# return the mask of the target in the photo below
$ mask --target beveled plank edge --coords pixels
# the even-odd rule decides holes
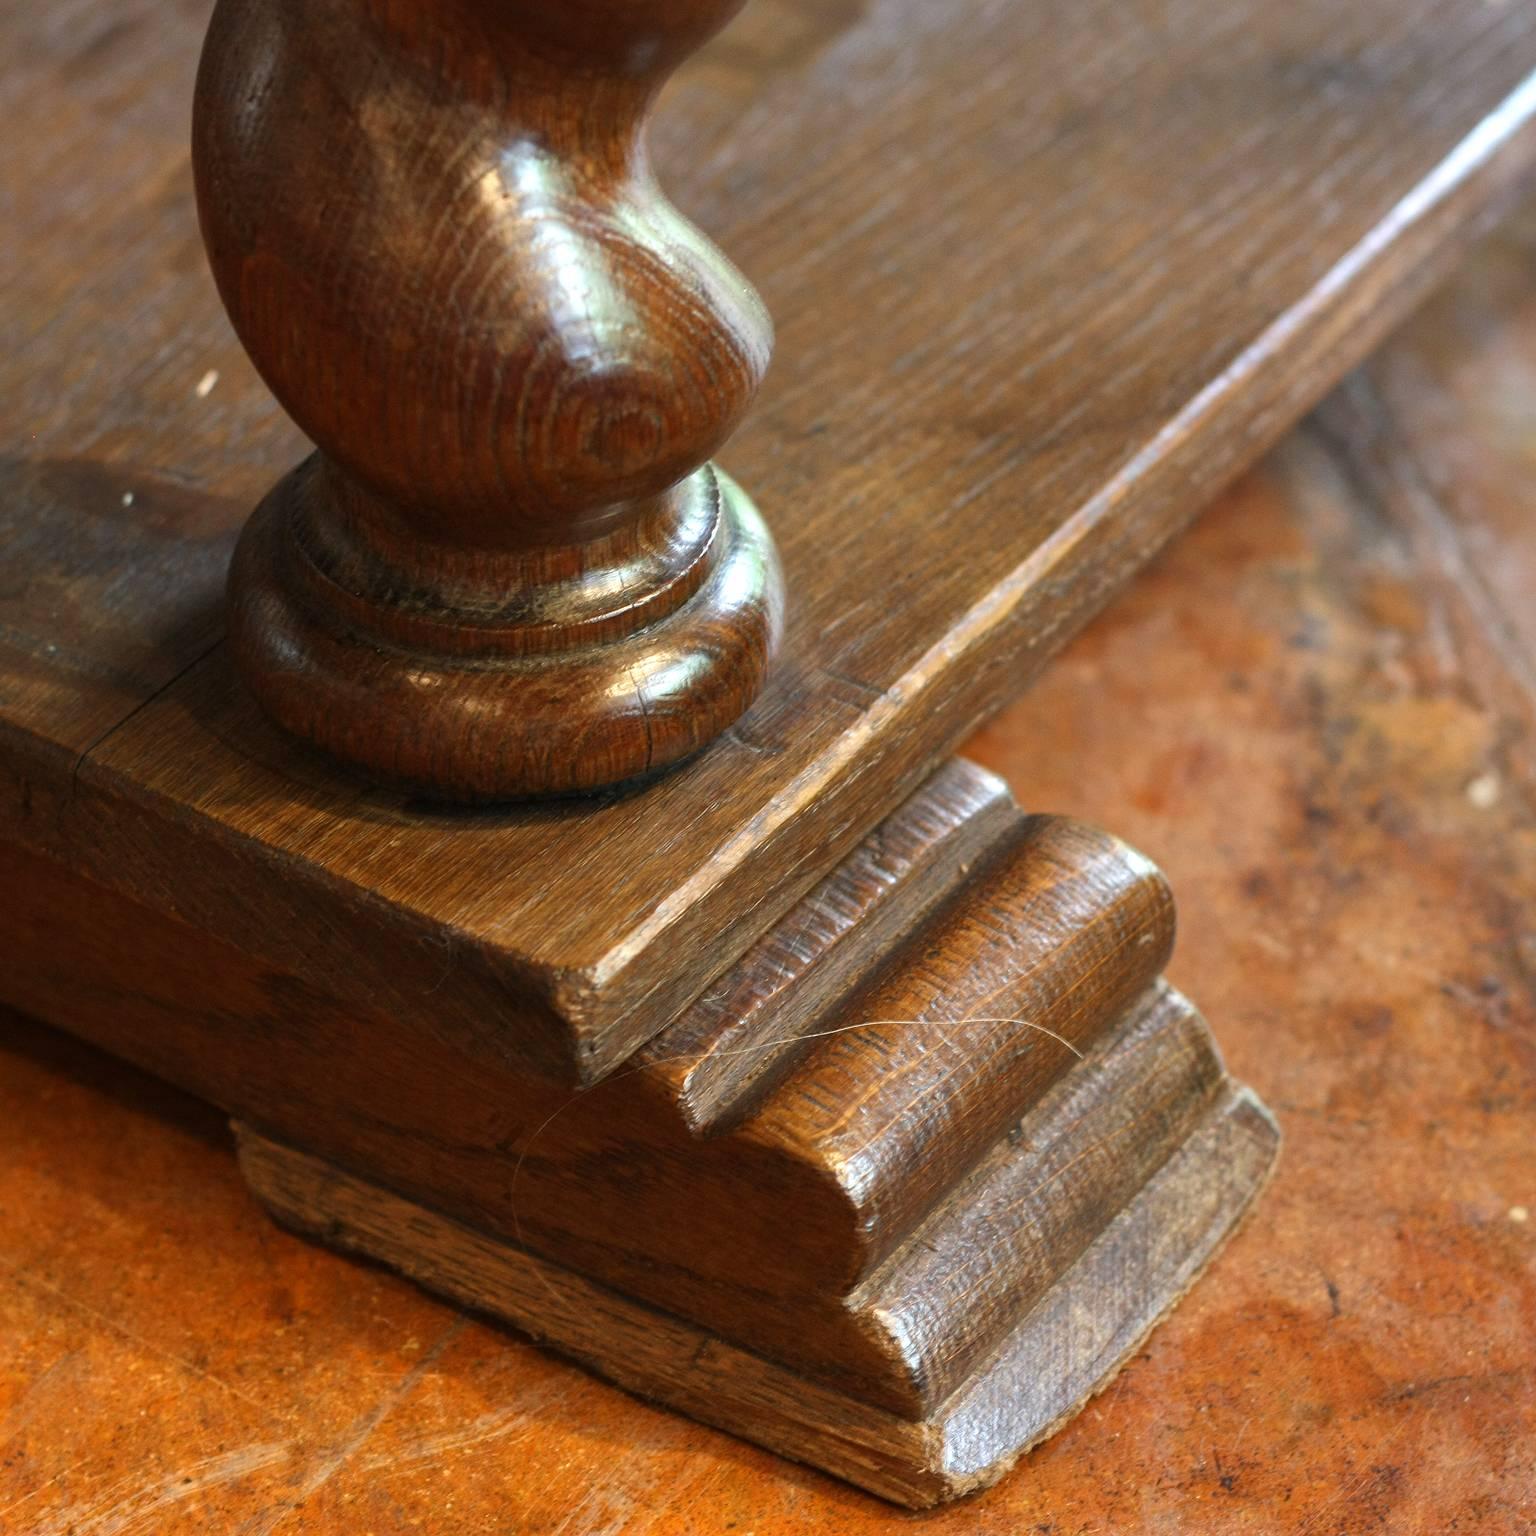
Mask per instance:
[[[744,807],[740,830],[665,890],[645,918],[616,934],[600,956],[539,954],[530,937],[448,928],[428,910],[402,908],[395,916],[443,935],[515,981],[567,1069],[589,1082],[617,1067],[692,1000],[677,980],[701,954],[739,955],[857,845],[868,830],[914,792],[974,725],[1021,690],[1055,652],[1226,483],[1246,468],[1409,310],[1526,185],[1536,164],[1535,76],[1501,103],[1412,188],[1384,218],[1075,510],[1027,560],[1005,573],[837,737],[755,813]],[[284,882],[304,866],[301,855],[236,830],[196,804],[152,808],[154,817],[209,826],[243,858],[270,864]],[[122,766],[91,752],[77,765],[77,780],[143,804],[156,798]],[[119,877],[83,845],[70,852],[108,885]],[[355,888],[321,871],[310,870],[317,883]]]
[[[906,1506],[923,1509],[988,1487],[1101,1391],[1217,1255],[1272,1173],[1279,1137],[1274,1121],[1249,1089],[1233,1086],[1185,1143],[1092,1244],[979,1373],[926,1421],[911,1422],[825,1388],[694,1327],[369,1183],[309,1154],[276,1143],[236,1122],[240,1169],[257,1196],[280,1223],[335,1247],[374,1258],[457,1303],[509,1323],[633,1392]],[[1203,1187],[1208,1195],[1192,1231],[1181,1215]],[[1063,1360],[1059,1375],[1041,1369],[1041,1354]],[[1135,1285],[1125,1284],[1125,1265],[1140,1257]]]
[[[1019,566],[1006,573],[899,677],[885,686],[857,721],[789,784],[693,877],[685,881],[595,964],[555,989],[555,1003],[599,1059],[625,1051],[612,1037],[620,998],[655,987],[695,924],[710,930],[711,897],[729,905],[735,884],[752,886],[752,906],[777,916],[858,841],[856,834],[825,840],[827,861],[811,875],[791,860],[788,875],[766,888],[754,865],[776,843],[836,823],[847,794],[878,784],[883,814],[909,796],[978,723],[1022,691],[1052,657],[1219,492],[1252,465],[1428,295],[1463,255],[1536,181],[1536,77],[1532,74],[1451,150],[1309,289],[1281,314]],[[1094,582],[1084,582],[1096,554],[1103,557]]]

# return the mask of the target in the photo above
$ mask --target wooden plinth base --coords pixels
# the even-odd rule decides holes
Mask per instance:
[[[730,459],[775,529],[791,597],[781,662],[740,724],[645,789],[596,800],[446,814],[371,787],[277,732],[240,685],[222,628],[224,575],[237,526],[302,447],[240,355],[198,262],[190,194],[166,180],[203,17],[196,8],[131,6],[154,24],[118,28],[70,78],[69,111],[20,178],[13,308],[51,317],[3,355],[11,457],[0,469],[0,890],[0,995],[206,1097],[249,1126],[510,1251],[512,1243],[804,1387],[958,1448],[930,1456],[925,1498],[968,1485],[1076,1403],[1188,1278],[1259,1178],[1214,1155],[1170,1202],[1156,1263],[1117,1241],[1236,1095],[1200,1023],[1157,984],[1172,940],[1172,901],[1146,861],[1092,830],[1015,812],[998,784],[942,761],[1205,502],[1412,306],[1536,166],[1536,27],[1528,8],[1472,0],[1185,4],[1187,25],[1120,28],[1114,76],[1136,90],[1105,89],[1106,6],[987,6],[938,31],[918,0],[874,0],[784,37],[778,7],[746,8],[736,40],[672,89],[656,147],[682,197],[772,293],[831,296],[788,314],[774,389]],[[53,6],[28,7],[17,89],[41,111],[61,101]],[[287,375],[395,439],[396,401],[364,358],[357,392],[332,392],[328,365]],[[1017,1349],[1031,1361],[994,1394],[993,1434],[953,1417]],[[1056,1352],[1019,1342],[1057,1306],[1084,1332]],[[231,26],[260,14],[298,32],[290,8],[222,5]],[[788,1432],[737,1407],[740,1431],[788,1446]],[[231,206],[241,221],[297,210],[257,197]],[[105,277],[82,285],[56,258],[66,246]],[[1101,748],[1136,755],[1146,743],[1105,726]],[[818,196],[795,199],[795,175],[814,160]],[[850,81],[893,82],[848,111]],[[1203,90],[1216,56],[1240,90]],[[304,284],[304,264],[245,275]],[[392,323],[425,313],[388,293]],[[900,166],[900,200],[870,165]],[[399,358],[398,328],[366,339]],[[644,682],[643,732],[663,690]]]
[[[522,1329],[627,1389],[905,1505],[922,1508],[989,1486],[1100,1391],[1208,1264],[1269,1176],[1279,1138],[1272,1119],[1250,1091],[1235,1087],[1221,1094],[1188,1138],[971,1377],[925,1418],[911,1421],[841,1394],[519,1248],[237,1125],[242,1169],[253,1190],[282,1224],[334,1246],[382,1261],[433,1291]]]
[[[1082,1404],[1188,1286],[1262,1184],[1278,1139],[1260,1105],[1230,1079],[1202,1017],[1161,979],[1175,935],[1173,900],[1157,868],[1114,837],[1070,820],[1021,813],[997,778],[954,761],[875,828],[831,873],[672,1016],[653,1012],[644,1045],[601,1076],[541,1071],[520,1017],[495,992],[454,1021],[438,1013],[451,970],[413,989],[409,949],[360,954],[361,974],[285,971],[170,913],[0,841],[0,878],[18,899],[0,934],[0,968],[16,1000],[216,1101],[241,1124],[247,1174],[261,1198],[289,1224],[386,1261],[429,1286],[523,1327],[627,1386],[905,1503],[929,1504],[984,1485]],[[289,867],[263,932],[291,945],[354,914],[360,900]],[[352,978],[372,988],[372,1005],[331,990]]]

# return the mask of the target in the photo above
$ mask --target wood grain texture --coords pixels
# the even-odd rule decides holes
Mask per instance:
[[[181,139],[204,8],[130,4],[106,31],[90,8],[60,0],[5,13],[17,63],[4,86],[13,121],[49,121],[13,164],[16,240],[4,250],[8,492],[1,503],[18,557],[15,590],[53,583],[86,616],[113,609],[96,585],[14,533],[37,517],[135,521],[121,497],[203,496],[184,566],[158,537],[142,591],[113,597],[160,617],[144,644],[157,665],[113,679],[121,632],[6,614],[4,726],[42,753],[75,754],[67,816],[46,805],[30,763],[4,802],[9,835],[52,850],[138,900],[179,914],[360,1007],[384,988],[469,1052],[590,1079],[612,1069],[688,1006],[700,977],[741,954],[923,781],[972,722],[1022,686],[1080,621],[1398,316],[1525,174],[1536,29],[1525,7],[1461,4],[1147,6],[978,4],[963,27],[925,0],[881,0],[860,9],[752,6],[676,80],[655,121],[655,155],[681,205],[741,260],[781,319],[777,368],[729,457],[775,527],[793,593],[781,669],[746,720],[682,770],[577,815],[562,807],[449,817],[371,790],[289,746],[242,698],[224,645],[204,654],[220,600],[212,527],[231,540],[241,515],[302,450],[221,321],[202,275]],[[54,712],[52,672],[68,673],[89,730]],[[366,960],[385,946],[399,971],[380,982]]]
[[[267,497],[242,536],[230,573],[230,648],[247,683],[279,723],[375,777],[442,799],[480,801],[596,789],[665,768],[731,726],[760,689],[781,626],[781,579],[772,542],[745,494],[707,461],[742,416],[766,369],[772,328],[752,287],[662,196],[643,144],[644,121],[667,74],[736,10],[740,0],[694,0],[657,9],[590,0],[552,16],[538,6],[321,0],[298,11],[281,0],[229,0],[215,9],[200,67],[192,142],[201,225],[224,302],[259,371],[319,451]]]
[[[1155,1174],[1003,1342],[974,1384],[947,1397],[929,1418],[916,1423],[835,1394],[614,1294],[316,1160],[240,1130],[241,1172],[278,1220],[333,1245],[382,1260],[445,1297],[523,1328],[635,1392],[827,1471],[901,1504],[921,1509],[989,1486],[1104,1386],[1165,1311],[1199,1275],[1267,1175],[1274,1152],[1273,1122],[1249,1095],[1228,1095],[1211,1108],[1184,1148]]]
[[[637,1054],[636,1063],[670,1078],[677,1103],[694,1131],[722,1130],[756,1106],[813,1047],[804,1026],[877,968],[888,951],[942,903],[959,892],[971,870],[1015,819],[1012,801],[1002,782],[959,761],[943,767],[923,792],[899,809],[733,966],[713,980],[676,1023]]]
[[[866,1406],[916,1422],[989,1373],[991,1356],[1188,1140],[1229,1084],[1202,1023],[1158,987],[1173,937],[1173,904],[1157,870],[1113,837],[1057,818],[1020,815],[996,779],[956,762],[896,813],[625,1070],[576,1092],[509,1060],[494,1070],[378,999],[364,1012],[182,918],[173,921],[38,854],[0,844],[0,874],[21,894],[0,934],[0,995],[172,1079],[280,1141],[621,1293]],[[1168,1232],[1166,1265],[1122,1303],[1149,1324],[1178,1294],[1172,1275],[1198,1263],[1256,1190],[1264,1163],[1256,1140],[1244,1174],[1223,1182],[1222,1220]],[[1000,1469],[1040,1424],[1009,1419],[985,1458]]]
[[[1536,1206],[1529,1151],[1536,1137],[1530,693],[1503,638],[1528,622],[1530,401],[1536,394],[1535,222],[1528,215],[1350,386],[1372,408],[1315,422],[1220,503],[971,747],[1035,803],[1118,824],[1169,869],[1180,895],[1182,935],[1172,974],[1210,1009],[1232,1068],[1278,1108],[1287,1149],[1252,1223],[1090,1408],[986,1494],[917,1517],[674,1412],[659,1411],[511,1332],[467,1318],[377,1266],[352,1263],[276,1230],[248,1196],[217,1113],[66,1036],[6,1015],[0,1029],[0,1525],[32,1535],[115,1524],[176,1536],[252,1528],[326,1536],[598,1532],[666,1536],[688,1528],[782,1536],[1104,1535],[1308,1536],[1345,1528],[1528,1536],[1536,1476]]]
[[[1531,18],[1497,6],[1225,9],[1157,7],[1121,26],[1125,53],[1104,49],[1109,9],[982,6],[967,29],[917,3],[887,3],[828,18],[786,52],[768,32],[724,39],[670,106],[694,132],[724,103],[741,133],[723,187],[751,211],[715,226],[772,287],[843,295],[836,321],[801,319],[794,374],[737,445],[787,507],[786,561],[805,582],[782,676],[743,725],[671,779],[595,807],[447,816],[364,787],[274,736],[233,689],[227,646],[203,650],[213,595],[196,560],[125,557],[141,589],[106,603],[101,572],[73,573],[25,536],[14,589],[50,583],[74,608],[26,609],[7,642],[5,858],[21,877],[13,985],[76,1026],[236,1104],[243,1095],[351,1147],[464,1225],[514,1224],[505,1178],[530,1109],[577,1079],[619,1094],[619,1069],[768,933],[923,781],[961,729],[1028,677],[1039,659],[1406,304],[1527,170]],[[68,3],[22,19],[21,107],[73,74],[79,90],[17,202],[25,215],[39,165],[105,217],[54,263],[73,203],[38,214],[14,268],[23,317],[3,377],[16,384],[14,528],[32,527],[39,484],[67,485],[82,458],[125,498],[189,477],[212,509],[249,503],[233,480],[279,468],[251,377],[207,358],[228,337],[186,282],[184,161],[158,137],[191,10],[74,37]],[[893,1064],[931,1098],[950,987],[965,1004],[953,1129],[937,1127],[875,1075],[868,1120],[826,1097],[879,1054],[814,1044],[717,1143],[724,1176],[700,1179],[697,1220],[720,1216],[743,1167],[783,1177],[826,1148],[815,1219],[788,1241],[710,1247],[716,1269],[666,1277],[668,1301],[703,1320],[730,1295],[733,1332],[767,1357],[784,1350],[782,1296],[751,1294],[746,1272],[860,1287],[906,1258],[911,1224],[960,1214],[944,1198],[995,1156],[1012,1111],[1035,1113],[1071,1080],[998,1030],[957,976],[908,941],[892,978],[863,977],[854,996],[911,1001],[918,1049]],[[919,903],[918,931],[1000,972],[1012,1008],[1037,1005],[1040,967],[1098,990],[1085,1010],[1068,984],[1045,998],[1053,1031],[1083,1048],[1129,1020],[1155,978],[1167,907],[1145,865],[1063,823],[1030,821],[999,836],[1000,856],[966,877],[976,916]],[[917,1421],[1036,1293],[1026,1264],[910,1352],[880,1352],[822,1296],[796,1316],[804,1372]],[[649,1252],[618,1250],[557,1187],[577,1164],[549,1159],[534,1238],[638,1295],[659,1284]],[[817,230],[758,227],[766,154],[795,157]],[[654,1187],[613,1165],[614,1123],[592,1115],[581,1170],[643,1206],[670,1166],[658,1143]],[[160,616],[179,621],[133,648],[134,666],[112,673],[123,631],[88,622],[98,611]],[[1119,1198],[1123,1163],[1084,1160],[1081,1235]],[[864,1174],[870,1148],[925,1161],[911,1189]],[[1211,1079],[1171,1033],[1182,1105]],[[866,167],[874,150],[913,170],[898,199]],[[1033,969],[984,931],[1001,922],[1039,948]],[[49,705],[79,679],[84,707],[56,728]],[[199,403],[209,440],[188,443],[180,396]],[[102,362],[99,341],[119,321],[128,363]],[[1115,1359],[1136,1335],[1110,1328],[1090,1345]],[[899,1293],[918,1325],[938,1312],[911,1286]],[[219,1050],[208,1051],[210,985],[221,993]],[[1109,933],[1113,966],[1095,966],[1092,933]],[[848,131],[862,88],[883,101]],[[968,1465],[992,1466],[985,1435]],[[679,1113],[675,1148],[696,1145]]]

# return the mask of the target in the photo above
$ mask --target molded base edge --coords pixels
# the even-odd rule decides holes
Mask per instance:
[[[512,1324],[629,1390],[912,1508],[928,1507],[988,1486],[1100,1392],[1208,1265],[1268,1179],[1280,1140],[1274,1120],[1250,1090],[1229,1084],[1180,1147],[1007,1337],[999,1350],[925,1420],[910,1421],[834,1391],[497,1238],[485,1234],[236,1123],[241,1167],[255,1193],[282,1224],[333,1246],[373,1257],[457,1303]]]

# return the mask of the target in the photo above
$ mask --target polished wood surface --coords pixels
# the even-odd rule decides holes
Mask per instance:
[[[1526,218],[1072,646],[1025,699],[969,745],[1033,806],[1115,822],[1166,866],[1181,892],[1182,934],[1172,969],[1220,1020],[1228,1062],[1271,1100],[1288,1134],[1278,1175],[1249,1225],[1108,1392],[994,1490],[950,1509],[916,1517],[620,1392],[506,1332],[463,1317],[387,1274],[280,1234],[249,1199],[218,1116],[60,1034],[8,1019],[1,1081],[0,1528],[40,1536],[76,1531],[397,1533],[774,1532],[1186,1533],[1466,1530],[1524,1536],[1536,1511],[1536,1225],[1532,871],[1536,866],[1528,593],[1536,581],[1529,512],[1536,388],[1536,219]]]
[[[422,1032],[415,1015],[382,1005],[360,1011],[227,943],[11,844],[0,843],[0,881],[14,893],[0,936],[0,999],[77,1033],[217,1104],[241,1121],[252,1189],[286,1224],[388,1264],[576,1355],[613,1380],[894,1499],[923,1507],[987,1485],[1104,1384],[1207,1265],[1269,1176],[1278,1134],[1260,1102],[1226,1074],[1203,1019],[1159,979],[1172,945],[1175,911],[1165,880],[1143,856],[1101,831],[1061,818],[1021,815],[995,777],[961,760],[942,770],[739,961],[700,983],[700,999],[618,1073],[574,1092],[512,1057],[493,1064]]]
[[[856,1311],[894,1339],[943,1339],[948,1392],[918,1419],[838,1391],[603,1287],[321,1161],[240,1129],[241,1170],[254,1191],[285,1226],[345,1250],[381,1260],[440,1295],[526,1332],[637,1393],[910,1507],[922,1510],[988,1488],[1105,1387],[1169,1309],[1201,1275],[1268,1176],[1276,1148],[1273,1122],[1251,1093],[1227,1086],[1203,1024],[1177,994],[1164,990],[1113,1036],[1103,1066],[1023,1120],[1018,1138],[1034,1155],[995,1157],[974,1202],[957,1202],[959,1221],[939,1220],[923,1230],[934,1252],[913,1254],[884,1285],[862,1287]],[[1069,1175],[1085,1158],[1109,1164],[1121,1155],[1141,1182],[1134,1195],[1112,1208],[1101,1178],[1084,1189]],[[1163,1114],[1170,1124],[1167,1138],[1141,1134]],[[1015,1246],[1029,1254],[1023,1287],[1013,1262]],[[1081,1240],[1095,1213],[1109,1216],[1089,1241]],[[1177,1083],[1172,1096],[1155,1092],[1167,1076]],[[1041,1234],[1020,1235],[1045,1212]],[[1124,1094],[1117,1116],[1104,1111]],[[1190,1076],[1207,1091],[1190,1094]]]
[[[69,816],[16,786],[0,806],[8,834],[92,867],[92,876],[367,1008],[395,993],[468,1051],[514,1050],[590,1078],[609,1070],[682,1009],[696,978],[762,935],[923,781],[979,717],[1021,687],[1071,630],[1398,316],[1530,165],[1536,23],[1527,7],[1472,3],[1060,5],[979,2],[963,24],[927,0],[753,7],[681,71],[655,122],[655,156],[678,200],[754,277],[780,321],[776,368],[727,457],[777,533],[791,593],[782,665],[744,721],[671,776],[576,816],[565,806],[448,817],[365,786],[289,744],[244,697],[218,633],[221,563],[250,507],[301,454],[300,441],[242,357],[203,274],[182,144],[204,9],[129,0],[109,24],[81,0],[10,9],[12,121],[40,121],[14,203],[22,240],[0,249],[8,302],[0,370],[10,462],[0,512],[18,530],[40,515],[70,533],[48,551],[25,545],[26,588],[4,612],[2,729],[33,755],[69,766]],[[80,545],[142,575],[126,585],[80,557]]]
[[[771,540],[746,496],[709,462],[754,397],[768,362],[772,327],[752,287],[661,195],[643,142],[644,121],[666,76],[739,8],[739,0],[695,0],[662,8],[596,0],[557,8],[466,0],[401,4],[227,0],[215,10],[200,68],[192,144],[202,228],[225,305],[263,378],[320,451],[268,496],[243,535],[230,574],[229,649],[245,680],[279,723],[375,777],[436,797],[472,801],[591,790],[663,769],[730,727],[760,690],[781,624],[781,580]]]
[[[756,217],[775,155],[795,161],[806,219],[719,225],[744,259],[758,237],[765,289],[839,296],[797,344],[788,390],[768,399],[756,494],[775,493],[797,602],[784,665],[752,714],[678,774],[599,804],[448,815],[367,785],[274,733],[236,686],[210,583],[250,502],[236,480],[285,468],[264,394],[213,360],[230,339],[194,278],[184,155],[161,138],[203,11],[129,11],[96,33],[65,3],[18,16],[13,118],[69,103],[20,179],[18,257],[6,253],[13,462],[7,481],[0,829],[21,919],[8,927],[12,994],[233,1105],[267,1095],[253,1146],[271,1147],[307,1059],[312,1127],[430,1211],[406,1267],[426,1255],[478,1302],[443,1235],[460,1216],[589,1246],[582,1268],[653,1265],[557,1209],[558,1165],[537,1204],[511,1172],[532,1102],[557,1111],[579,1087],[605,1089],[723,973],[794,925],[795,905],[850,863],[974,720],[1023,683],[1081,619],[1392,320],[1526,175],[1533,150],[1532,18],[1517,8],[1475,6],[1168,10],[980,6],[963,29],[912,0],[824,16],[820,29],[729,32],[680,79],[667,110],[696,131],[728,106],[732,148],[705,166]],[[1020,1111],[1018,1163],[1040,1154],[1085,1179],[1092,1168],[1045,1130],[1076,1101],[961,991],[967,1037],[953,1082],[934,1083],[935,1056],[874,1033],[712,1084],[725,1147],[770,1126],[770,1172],[823,1160],[850,1208],[735,1251],[725,1242],[680,1309],[704,1317],[712,1277],[739,1303],[755,1261],[804,1281],[830,1267],[840,1284],[923,1269],[913,1231]],[[914,1000],[914,1036],[943,1021],[951,990],[998,963],[1011,1008],[1034,1006],[1027,934],[1044,970],[1081,983],[1049,997],[1063,1039],[1177,1038],[1189,1015],[1132,1012],[1162,961],[1157,885],[1135,861],[1069,832],[1067,846],[1110,878],[1084,886],[1072,858],[1053,856],[1060,878],[1032,875],[1025,833],[1010,830],[946,905],[900,935],[888,975],[858,974],[853,998]],[[1007,1317],[985,1286],[1051,1247],[1031,1239],[994,1273],[972,1254],[982,1333],[927,1343],[905,1384],[913,1410],[1003,1337]],[[1146,1321],[1088,1330],[1058,1279],[1024,1322],[1059,1316],[1046,1379],[1092,1388]],[[352,1190],[345,1205],[275,1178],[257,1180],[293,1220],[353,1241],[381,1207]],[[882,1073],[887,1060],[958,1112],[908,1115]],[[282,1520],[346,1464],[346,1450],[251,1517]],[[1220,1083],[1202,1033],[1158,1087]],[[1104,1232],[1150,1209],[1133,1242],[1153,1255],[1168,1226],[1136,1195]],[[765,1356],[787,1346],[766,1303],[738,1331]],[[919,1286],[899,1292],[913,1319],[970,1319]],[[907,1177],[860,1182],[861,1158],[899,1144]],[[1107,1293],[1124,1257],[1095,1239],[1079,1254]],[[63,1512],[63,1528],[156,1515],[121,1508]],[[163,438],[177,388],[207,414]],[[867,172],[874,148],[903,171],[898,198]],[[308,1462],[293,1437],[240,1468]],[[183,1474],[149,1504],[198,1498],[199,1474]],[[1497,804],[1501,777],[1469,780],[1469,805]],[[67,1467],[16,1496],[28,1502],[68,1485]],[[704,1225],[726,1209],[725,1181],[698,1202]],[[58,1238],[14,1261],[24,1275],[62,1249]],[[597,1143],[586,1167],[628,1194]],[[481,1149],[478,1175],[456,1182],[456,1161]],[[1017,219],[1020,166],[1037,194]],[[189,337],[208,361],[180,377]],[[1351,485],[1390,492],[1355,461]],[[1400,836],[1402,809],[1374,810]]]

